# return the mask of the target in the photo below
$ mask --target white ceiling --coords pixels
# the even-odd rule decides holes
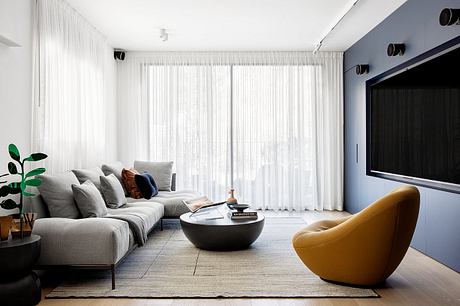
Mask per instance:
[[[216,51],[313,50],[315,46],[332,27],[355,0],[96,0],[67,0],[74,8],[107,37],[111,46],[128,50],[149,51]],[[357,4],[326,39],[321,50],[344,51],[362,37],[407,0],[360,0]],[[169,33],[169,40],[163,43],[159,37],[159,28],[166,28]]]

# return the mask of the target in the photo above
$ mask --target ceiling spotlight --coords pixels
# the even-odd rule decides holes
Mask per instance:
[[[116,49],[114,51],[114,59],[117,60],[123,61],[125,58],[125,52],[124,50]]]
[[[169,35],[166,31],[167,30],[163,28],[161,29],[160,30],[160,37],[164,43],[165,42],[168,41]]]
[[[369,71],[369,65],[367,64],[360,64],[356,65],[356,74],[358,75],[367,74]]]
[[[441,12],[439,18],[439,22],[441,26],[450,26],[456,24],[456,25],[460,25],[460,9],[446,8],[444,8]]]
[[[387,48],[387,55],[390,56],[395,56],[399,55],[401,56],[404,54],[405,50],[405,44],[401,43],[390,43]]]

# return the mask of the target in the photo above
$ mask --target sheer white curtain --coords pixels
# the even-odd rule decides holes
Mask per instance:
[[[242,201],[251,203],[260,209],[315,210],[343,210],[343,159],[342,136],[343,132],[342,93],[342,59],[341,54],[323,54],[316,58],[312,58],[310,63],[285,64],[281,60],[279,64],[233,66],[233,78],[234,156],[234,185]]]
[[[119,75],[120,143],[119,158],[127,165],[136,159],[158,161],[173,161],[177,172],[177,188],[198,190],[209,197],[216,200],[224,198],[230,185],[230,107],[229,66],[204,64],[195,64],[188,62],[169,60],[174,61],[173,65],[164,65],[146,58],[132,58],[128,53],[126,60],[120,63],[118,69]]]
[[[49,172],[54,172],[97,165],[105,161],[116,158],[115,125],[116,102],[114,93],[115,71],[112,55],[113,50],[106,42],[105,38],[71,7],[63,0],[41,0],[36,2],[34,38],[35,51],[34,58],[34,88],[32,146],[34,150],[47,153],[50,157],[44,162]]]
[[[127,59],[118,65],[119,83],[119,107],[121,116],[126,118],[125,122],[120,118],[120,134],[119,153],[123,161],[131,163],[133,159],[174,160],[178,176],[178,187],[196,189],[215,200],[225,199],[227,190],[234,185],[237,197],[242,202],[248,202],[257,208],[299,210],[342,209],[343,170],[342,67],[342,53],[321,53],[315,56],[307,52],[271,52],[255,53],[251,52],[191,53],[134,53],[127,54]]]

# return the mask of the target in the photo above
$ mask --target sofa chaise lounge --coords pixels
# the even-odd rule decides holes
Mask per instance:
[[[163,218],[177,218],[183,213],[189,211],[182,201],[196,197],[199,193],[192,191],[175,191],[175,175],[171,175],[171,191],[159,191],[158,195],[149,200],[143,199],[134,199],[127,197],[127,203],[121,207],[116,209],[107,208],[109,217],[95,218],[80,218],[76,219],[51,217],[44,199],[41,194],[31,199],[32,210],[38,214],[38,218],[35,222],[33,233],[41,236],[41,254],[37,266],[39,268],[48,268],[64,266],[80,268],[111,269],[112,277],[112,289],[115,289],[115,268],[132,250],[138,246],[135,235],[127,222],[117,219],[117,215],[128,215],[139,220],[140,226],[146,237],[152,231],[156,224],[161,223]]]

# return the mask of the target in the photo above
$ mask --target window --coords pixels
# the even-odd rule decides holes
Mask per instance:
[[[177,183],[181,188],[197,190],[215,200],[224,200],[230,186],[235,186],[240,202],[251,203],[258,208],[301,209],[300,203],[313,202],[313,186],[311,177],[314,172],[313,161],[314,101],[318,93],[312,81],[321,69],[318,65],[150,65],[148,70],[149,140],[150,160],[174,160],[178,174]]]

